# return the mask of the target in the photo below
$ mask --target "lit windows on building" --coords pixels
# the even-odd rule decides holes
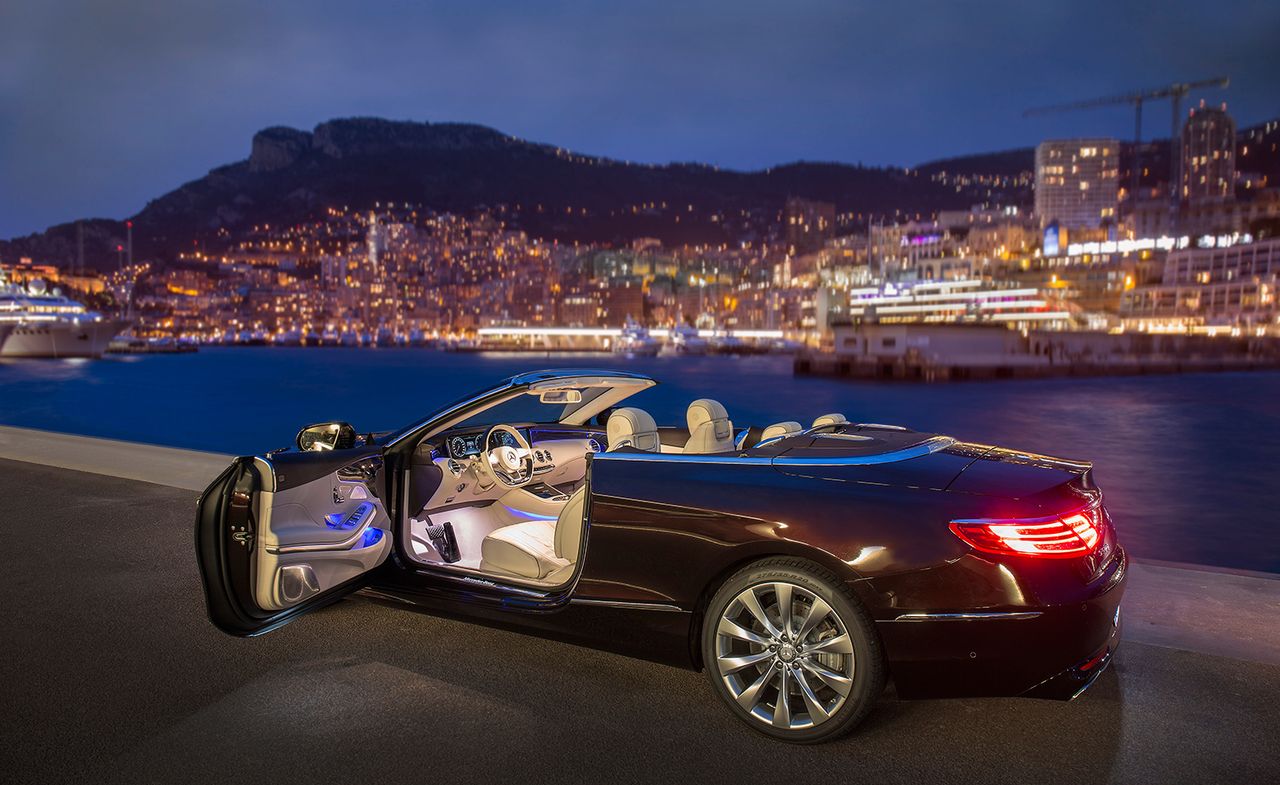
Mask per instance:
[[[1069,229],[1097,229],[1114,225],[1119,197],[1119,177],[1118,142],[1112,139],[1046,140],[1036,148],[1035,210],[1042,228],[1054,222]]]

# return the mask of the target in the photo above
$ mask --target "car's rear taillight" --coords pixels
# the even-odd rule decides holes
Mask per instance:
[[[1063,515],[1026,519],[972,519],[951,521],[950,529],[956,536],[979,551],[996,554],[1041,557],[1077,557],[1089,554],[1097,549],[1103,538],[1104,527],[1102,507],[1098,501],[1086,507]]]

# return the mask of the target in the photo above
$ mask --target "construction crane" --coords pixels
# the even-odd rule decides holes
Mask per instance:
[[[1141,166],[1142,112],[1144,103],[1158,100],[1171,99],[1172,121],[1170,152],[1171,160],[1170,183],[1170,197],[1174,205],[1178,203],[1182,102],[1193,91],[1203,89],[1225,89],[1229,87],[1229,77],[1216,77],[1192,82],[1176,83],[1162,87],[1093,99],[1029,109],[1023,113],[1023,117],[1030,117],[1118,105],[1131,104],[1135,110],[1134,155],[1131,192],[1131,204],[1135,204],[1140,186]]]

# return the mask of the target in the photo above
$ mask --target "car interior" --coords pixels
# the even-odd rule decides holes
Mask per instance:
[[[580,553],[584,532],[587,455],[604,451],[709,454],[731,453],[804,432],[796,421],[736,432],[725,406],[711,399],[697,399],[687,406],[686,427],[661,428],[643,409],[612,405],[650,385],[612,378],[572,379],[524,389],[462,422],[449,423],[423,436],[413,453],[407,490],[406,553],[425,565],[542,588],[561,587],[572,578]],[[817,429],[847,422],[840,414],[818,417],[813,426]]]

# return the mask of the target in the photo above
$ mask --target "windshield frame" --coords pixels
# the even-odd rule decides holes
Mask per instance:
[[[506,379],[495,387],[457,399],[426,418],[387,436],[385,448],[391,448],[407,440],[418,443],[500,404],[530,392],[579,387],[608,387],[612,389],[588,401],[567,405],[556,425],[582,426],[592,417],[628,397],[659,384],[656,380],[642,374],[602,369],[551,369],[520,374]]]

